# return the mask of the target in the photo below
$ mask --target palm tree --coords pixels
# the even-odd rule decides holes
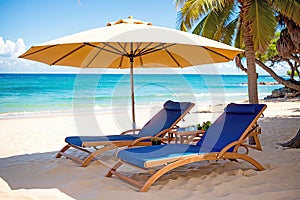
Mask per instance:
[[[277,18],[275,17],[276,11],[278,11],[285,16],[300,24],[300,18],[293,13],[299,13],[299,2],[296,0],[283,1],[279,0],[177,0],[176,3],[180,10],[178,18],[178,21],[180,29],[186,31],[193,28],[193,33],[214,39],[228,44],[232,44],[237,47],[245,49],[245,55],[247,62],[248,88],[249,103],[258,103],[257,78],[255,63],[255,56],[256,52],[265,52],[270,42],[273,38],[277,27]]]
[[[276,81],[285,86],[292,89],[300,92],[300,84],[296,81],[294,77],[295,75],[300,77],[298,71],[299,73],[300,64],[299,57],[300,59],[299,51],[299,47],[296,47],[298,43],[300,46],[300,37],[297,42],[297,37],[293,38],[293,42],[287,28],[284,28],[281,32],[277,32],[275,38],[271,42],[267,51],[263,54],[257,54],[256,64],[258,65],[270,74]],[[284,62],[290,67],[289,73],[290,71],[290,80],[287,80],[281,77],[274,72],[271,67],[277,63],[281,63]],[[300,27],[295,26],[292,30],[298,30],[298,36],[300,33]],[[299,93],[295,92],[295,96]],[[237,64],[242,65],[241,62]],[[297,32],[293,35],[296,36]],[[268,63],[268,66],[264,63]]]

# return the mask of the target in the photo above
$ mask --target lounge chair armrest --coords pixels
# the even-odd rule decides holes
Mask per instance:
[[[124,134],[136,131],[140,131],[142,129],[133,129],[125,131],[121,133],[120,134],[120,135],[124,135]]]
[[[240,146],[241,145],[246,142],[244,141],[246,140],[241,140],[243,141],[236,141],[231,143],[226,146],[218,153],[217,157],[218,159],[222,158],[223,155],[231,148],[238,145]]]
[[[159,137],[169,132],[173,129],[175,128],[169,128],[167,129],[166,129],[162,131],[155,135],[155,137]]]
[[[136,144],[144,140],[148,140],[152,139],[163,140],[161,141],[165,140],[165,138],[152,136],[144,136],[146,137],[142,137],[135,140],[128,146],[131,147],[136,145]]]
[[[174,128],[168,128],[170,129],[166,129],[160,132],[155,136],[147,136],[139,138],[133,141],[129,146],[129,147],[134,146],[138,143],[144,140],[153,139],[155,139],[162,140],[162,141],[166,139],[162,137],[158,137],[163,135],[165,134]]]

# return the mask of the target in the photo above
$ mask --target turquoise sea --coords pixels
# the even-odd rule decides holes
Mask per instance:
[[[82,110],[91,108],[99,112],[121,107],[130,107],[131,103],[130,82],[130,76],[121,74],[0,74],[0,118],[32,114],[63,112],[71,112],[75,109]],[[152,104],[161,104],[167,100],[182,101],[191,101],[200,104],[211,105],[221,103],[227,103],[238,100],[248,100],[247,84],[242,84],[247,82],[247,75],[210,75],[188,74],[134,74],[135,102],[136,107],[148,106]],[[258,86],[260,100],[271,94],[272,90],[282,87],[281,85],[274,85],[270,86],[262,85]],[[258,82],[274,82],[273,78],[269,76],[259,76]]]

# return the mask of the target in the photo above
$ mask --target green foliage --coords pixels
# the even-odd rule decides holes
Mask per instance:
[[[274,39],[271,40],[271,42],[268,47],[265,53],[256,53],[256,57],[263,62],[269,61],[274,59],[274,57],[278,55],[278,53],[276,47],[276,43],[280,36],[280,32],[276,32]]]
[[[234,46],[241,49],[244,49],[243,34],[242,36],[243,32],[243,28],[242,23],[238,23],[238,26],[236,36],[234,43]]]
[[[292,72],[293,71],[289,70],[287,71],[287,75],[289,75],[290,76]],[[298,74],[296,70],[294,73],[294,76],[298,76]]]
[[[299,0],[272,0],[272,7],[275,8],[276,11],[285,16],[293,21],[299,26],[300,26],[300,19],[299,15],[300,11],[300,4]]]
[[[239,18],[235,18],[237,19],[232,20],[228,25],[223,28],[222,33],[223,33],[222,37],[221,42],[228,44],[232,44],[234,40],[233,40],[235,36],[235,32],[237,28],[239,25]],[[239,47],[238,47],[236,48],[241,48]]]
[[[207,122],[203,122],[203,125],[202,123],[201,129],[205,131],[211,126],[211,122],[209,121],[205,121]]]
[[[276,21],[272,8],[268,2],[264,0],[252,0],[246,8],[246,11],[243,20],[247,22],[251,22],[250,25],[250,30],[253,36],[254,48],[255,51],[260,51],[261,53],[265,52],[274,36],[277,24]]]
[[[222,42],[229,44],[233,44],[239,48],[244,48],[243,39],[243,28],[242,23],[249,23],[251,34],[253,35],[254,51],[265,52],[268,47],[270,42],[274,35],[277,24],[277,21],[275,17],[273,8],[271,6],[269,1],[265,0],[252,0],[244,1],[245,5],[241,5],[240,1],[228,0],[177,0],[177,5],[181,6],[180,12],[181,16],[178,20],[179,27],[183,30],[192,29],[196,23],[193,33],[197,34]],[[183,22],[186,26],[182,29],[182,24]]]
[[[193,29],[192,33],[200,35],[219,41],[229,44],[233,44],[239,48],[244,48],[243,35],[243,24],[249,23],[251,33],[253,37],[254,46],[254,50],[260,52],[262,60],[267,60],[267,57],[271,57],[277,54],[274,41],[271,41],[274,35],[277,26],[278,18],[278,13],[292,20],[297,24],[300,25],[300,19],[299,15],[300,11],[300,4],[299,0],[290,0],[286,1],[278,0],[245,0],[241,1],[233,0],[175,0],[176,6],[180,11],[179,16],[177,20],[178,26],[181,30],[187,31]]]
[[[192,33],[198,35],[202,35],[202,32],[204,24],[206,21],[207,16],[206,16],[201,20],[200,21],[194,29]]]

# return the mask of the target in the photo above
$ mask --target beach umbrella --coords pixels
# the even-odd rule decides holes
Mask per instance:
[[[144,67],[142,68],[165,67],[175,67],[179,68],[204,64],[226,62],[234,59],[236,55],[243,51],[233,47],[210,39],[189,33],[173,29],[155,26],[148,22],[144,22],[128,17],[130,18],[107,23],[107,26],[89,30],[49,41],[32,47],[19,57],[52,65],[70,66],[84,68],[120,68],[118,69],[130,68],[132,115],[133,126],[135,129],[134,86],[133,68]]]

